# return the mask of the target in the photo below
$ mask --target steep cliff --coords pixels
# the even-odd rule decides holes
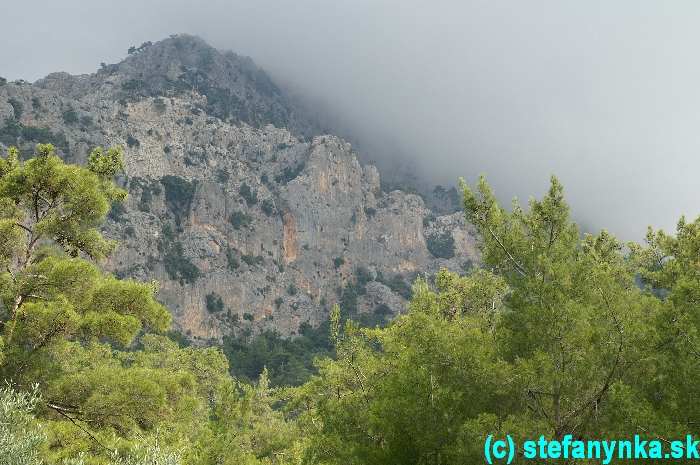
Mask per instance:
[[[437,217],[424,204],[421,197],[398,190],[383,192],[377,168],[361,165],[349,144],[334,136],[318,134],[317,126],[291,103],[290,99],[249,59],[219,52],[191,36],[175,36],[155,44],[145,44],[119,64],[105,65],[96,74],[75,76],[57,72],[35,83],[14,82],[0,85],[0,145],[19,144],[28,155],[36,142],[54,142],[68,161],[82,162],[91,147],[98,145],[123,145],[125,152],[126,171],[120,181],[130,192],[126,204],[113,208],[104,230],[122,244],[106,266],[121,276],[161,282],[160,298],[172,310],[178,327],[192,338],[207,339],[242,330],[273,328],[286,335],[293,335],[301,322],[316,324],[325,319],[333,302],[342,301],[346,311],[385,316],[401,311],[411,280],[419,273],[430,275],[442,266],[461,271],[476,259],[474,232],[459,213]]]

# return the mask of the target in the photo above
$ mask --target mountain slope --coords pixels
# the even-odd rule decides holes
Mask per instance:
[[[11,82],[0,87],[0,144],[18,144],[26,151],[37,141],[53,141],[68,160],[81,162],[93,145],[122,145],[125,149],[126,172],[120,181],[131,193],[125,205],[113,208],[105,232],[123,243],[106,266],[121,276],[161,282],[160,298],[171,309],[181,330],[193,338],[219,338],[227,333],[270,328],[291,336],[302,322],[317,324],[326,318],[332,302],[341,301],[346,313],[362,313],[375,322],[401,310],[411,281],[419,271],[430,274],[443,266],[459,271],[476,259],[474,233],[459,213],[437,217],[426,207],[420,197],[400,191],[382,192],[378,170],[371,165],[361,166],[350,145],[337,137],[317,134],[317,125],[291,104],[289,98],[249,59],[217,51],[195,37],[176,36],[154,44],[145,44],[119,64],[105,65],[95,74],[80,76],[55,73],[33,84]]]

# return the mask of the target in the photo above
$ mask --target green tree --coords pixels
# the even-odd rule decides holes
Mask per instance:
[[[628,423],[636,429],[655,436],[685,435],[689,433],[698,434],[700,388],[696,381],[700,371],[700,217],[689,223],[684,217],[679,220],[675,236],[649,228],[646,238],[646,245],[630,244],[632,262],[636,265],[641,283],[649,294],[658,298],[659,310],[654,313],[646,335],[650,348],[644,373],[636,372],[636,390],[626,393],[628,398],[633,396],[634,404],[627,399]]]

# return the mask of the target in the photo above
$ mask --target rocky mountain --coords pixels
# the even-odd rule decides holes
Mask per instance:
[[[218,339],[225,334],[269,328],[293,336],[301,323],[317,324],[327,318],[332,303],[341,302],[344,311],[375,322],[401,311],[417,273],[431,274],[441,267],[462,271],[476,259],[474,232],[459,213],[439,216],[426,207],[420,196],[397,190],[383,191],[377,168],[360,163],[350,144],[335,136],[318,134],[318,125],[302,111],[250,59],[215,50],[198,38],[181,35],[131,49],[128,57],[118,64],[104,65],[95,74],[76,76],[56,72],[34,83],[0,81],[0,145],[19,145],[28,156],[36,142],[53,142],[68,161],[83,162],[92,146],[124,146],[126,170],[119,182],[130,191],[127,202],[112,209],[104,231],[122,243],[106,266],[120,276],[160,281],[160,298],[173,312],[177,327],[192,339]]]

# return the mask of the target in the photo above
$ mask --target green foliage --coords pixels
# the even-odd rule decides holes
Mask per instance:
[[[12,119],[8,119],[4,122],[4,126],[0,128],[0,142],[8,146],[12,145],[25,146],[42,141],[53,145],[64,153],[68,153],[69,148],[67,139],[63,133],[54,133],[47,128],[43,128],[31,126],[25,126],[19,121]]]
[[[107,216],[111,220],[117,223],[123,221],[123,216],[126,212],[126,209],[122,203],[114,203],[111,208]]]
[[[298,290],[295,284],[291,282],[287,288],[287,294],[291,296],[293,296],[297,294],[298,292]]]
[[[339,269],[345,263],[345,259],[342,257],[335,257],[333,260],[333,264],[336,269]]]
[[[332,348],[329,341],[329,327],[327,322],[317,328],[313,328],[307,323],[301,325],[298,336],[291,338],[283,338],[277,332],[266,331],[252,338],[231,336],[224,338],[223,349],[231,363],[231,374],[241,379],[249,381],[258,378],[266,367],[272,386],[295,386],[300,385],[309,379],[317,371],[313,363],[315,359],[329,357],[332,353]]]
[[[80,119],[78,113],[72,108],[70,108],[62,113],[62,117],[65,124],[69,125],[73,125],[78,123]]]
[[[262,264],[263,262],[263,257],[261,256],[255,256],[251,254],[244,254],[242,255],[241,256],[241,260],[249,266],[253,266]]]
[[[140,141],[131,135],[128,135],[126,141],[128,147],[130,148],[139,147],[140,145]]]
[[[406,299],[410,299],[412,294],[411,286],[407,282],[401,274],[394,274],[389,279],[380,274],[378,275],[376,280],[380,282],[388,287],[394,292]]]
[[[40,399],[36,387],[26,392],[16,392],[7,387],[3,387],[0,391],[0,462],[4,465],[41,465],[42,461],[39,452],[46,439],[45,431],[32,415]]]
[[[247,227],[252,221],[252,217],[246,213],[238,210],[233,212],[230,218],[230,222],[234,228],[234,229],[238,230]]]
[[[246,202],[248,206],[256,204],[258,200],[257,193],[252,190],[248,184],[244,182],[241,186],[239,192]]]
[[[9,100],[8,98],[8,102],[12,107],[14,112],[14,116],[16,120],[20,120],[24,110],[24,107],[22,103],[18,100],[14,98],[10,98]]]
[[[178,176],[168,175],[161,178],[160,182],[164,187],[166,204],[170,210],[175,216],[177,226],[180,227],[184,218],[189,215],[190,210],[197,186],[197,180],[190,181]]]
[[[270,199],[265,199],[261,204],[261,210],[268,216],[273,216],[275,212],[275,207],[274,202]]]
[[[119,280],[102,272],[88,257],[102,258],[114,247],[97,230],[113,201],[122,200],[125,194],[110,181],[122,165],[119,150],[94,150],[85,168],[65,164],[54,154],[51,146],[38,146],[37,157],[22,163],[16,148],[0,159],[0,277],[0,378],[18,391],[0,390],[0,462],[12,465],[70,465],[281,464],[298,463],[300,443],[295,425],[271,408],[274,403],[265,370],[255,386],[239,384],[228,375],[228,363],[222,352],[213,348],[195,348],[152,333],[168,331],[170,315],[154,298],[158,285]],[[164,227],[163,236],[169,240],[176,238],[172,228]],[[208,299],[218,308],[221,299]]]
[[[646,245],[629,244],[629,255],[608,232],[582,236],[571,220],[560,183],[554,178],[544,198],[504,210],[483,178],[475,189],[463,185],[466,218],[479,230],[483,268],[471,268],[465,277],[443,269],[430,282],[420,277],[410,291],[403,275],[385,278],[358,266],[326,321],[317,328],[302,324],[296,337],[284,338],[270,330],[253,336],[254,326],[246,323],[238,335],[224,336],[223,350],[189,346],[183,336],[169,330],[170,314],[156,300],[157,285],[118,279],[101,271],[94,261],[106,257],[114,247],[98,231],[112,204],[126,196],[111,180],[123,167],[119,149],[93,151],[85,168],[64,164],[49,145],[38,145],[35,158],[23,162],[14,147],[0,161],[0,379],[13,385],[0,390],[0,462],[12,465],[172,465],[431,464],[482,463],[484,436],[509,434],[518,444],[525,437],[625,438],[640,432],[654,439],[698,434],[698,357],[700,342],[700,220],[679,222],[675,235],[649,230]],[[408,310],[387,323],[391,310],[384,304],[361,316],[356,303],[374,278],[411,299]],[[159,247],[166,263],[180,270],[170,276],[183,282],[200,272],[185,257],[175,230],[166,222]],[[223,312],[223,298],[212,292],[205,297],[208,311]],[[177,196],[167,200],[172,208],[190,205]],[[262,262],[262,257],[243,256],[245,263]],[[254,314],[245,312],[243,319],[253,323]],[[237,253],[227,248],[227,261]],[[525,463],[517,454],[514,463]]]
[[[224,169],[217,169],[216,174],[216,178],[219,183],[223,184],[227,183],[230,178],[230,175],[228,171]]]
[[[450,231],[444,231],[446,232],[436,234],[426,237],[426,244],[429,251],[434,257],[449,259],[454,257],[455,253],[455,248],[454,239]]]
[[[161,187],[157,181],[136,177],[132,179],[131,183],[133,187],[141,190],[138,206],[138,209],[143,212],[150,212],[154,194],[155,195],[160,195],[162,191]]]
[[[227,247],[226,251],[227,267],[230,271],[235,271],[240,267],[240,263],[235,252],[232,248],[228,247]]]
[[[219,294],[215,293],[210,293],[206,295],[206,308],[208,312],[213,313],[218,313],[224,311],[224,304],[222,298]]]
[[[178,280],[181,285],[187,284],[194,284],[201,275],[201,272],[197,266],[191,262],[191,260],[185,256],[182,243],[178,241],[168,242],[164,247],[163,261],[166,271],[171,279]]]

